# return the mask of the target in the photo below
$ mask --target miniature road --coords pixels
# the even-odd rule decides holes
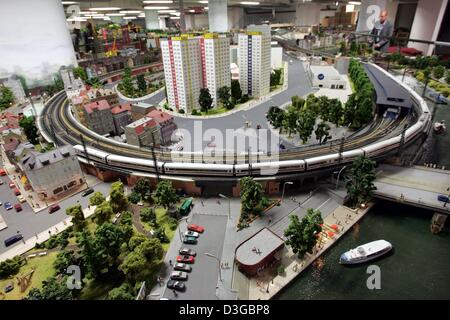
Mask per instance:
[[[13,205],[18,202],[17,198],[13,193],[12,189],[8,186],[10,179],[6,176],[0,178],[5,182],[0,187],[0,200],[3,204],[0,208],[1,214],[8,227],[0,231],[0,253],[3,253],[21,243],[19,242],[7,248],[4,244],[4,240],[18,232],[22,234],[25,240],[31,238],[45,230],[63,221],[69,217],[65,213],[67,208],[78,203],[85,209],[88,205],[90,196],[84,197],[80,196],[82,191],[64,200],[59,203],[61,209],[51,214],[45,209],[35,214],[28,203],[21,203],[23,210],[17,213],[14,208],[8,211],[4,208],[4,203],[9,201]],[[106,197],[109,193],[110,183],[105,183],[98,181],[92,186],[95,191],[101,191]],[[3,167],[3,162],[0,166]]]

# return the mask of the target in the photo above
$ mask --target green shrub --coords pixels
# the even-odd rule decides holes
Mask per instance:
[[[278,264],[277,271],[278,275],[282,275],[285,274],[285,269],[283,265],[281,263],[279,266]]]
[[[0,279],[9,277],[18,273],[21,267],[24,263],[23,259],[19,256],[17,256],[12,259],[8,259],[0,263]]]
[[[58,238],[54,236],[50,237],[45,243],[45,248],[47,249],[51,249],[55,248],[58,244]]]
[[[178,225],[178,221],[174,218],[168,218],[168,225],[171,231],[176,230],[176,229]]]
[[[129,203],[130,202],[134,204],[137,204],[141,199],[141,198],[140,194],[134,191],[128,196]]]
[[[170,241],[165,232],[164,228],[160,227],[155,230],[155,237],[160,240],[161,243],[169,243]]]
[[[191,113],[193,115],[198,115],[199,114],[197,109],[193,109]]]
[[[35,249],[41,249],[45,248],[45,244],[43,243],[36,243],[35,245]]]
[[[184,109],[180,109],[178,112],[181,114],[185,114],[185,110]]]
[[[154,209],[152,208],[145,208],[140,211],[140,216],[142,221],[144,222],[148,222],[152,223],[156,222],[156,214]]]

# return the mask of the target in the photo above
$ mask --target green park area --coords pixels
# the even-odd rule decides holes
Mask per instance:
[[[164,181],[160,182],[153,191],[149,179],[140,179],[129,196],[124,194],[124,185],[119,181],[113,183],[108,197],[97,191],[90,197],[90,205],[95,207],[93,215],[86,219],[80,205],[75,205],[66,209],[67,214],[72,216],[72,226],[42,243],[38,243],[34,249],[21,256],[0,263],[0,286],[3,290],[10,282],[15,287],[11,291],[0,295],[0,299],[15,300],[92,299],[134,300],[143,282],[150,288],[155,284],[162,264],[163,258],[178,225],[177,210],[172,204],[181,202],[170,182]],[[67,284],[68,277],[67,270],[68,266],[80,266],[79,289],[68,289]]]

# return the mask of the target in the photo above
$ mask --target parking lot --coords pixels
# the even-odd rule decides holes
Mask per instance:
[[[174,296],[173,290],[166,288],[163,297],[171,299],[208,300],[215,299],[216,295],[216,287],[218,280],[220,263],[215,259],[204,254],[209,253],[221,259],[222,250],[225,233],[225,229],[227,222],[227,216],[219,215],[193,214],[188,223],[193,223],[205,227],[205,232],[199,236],[198,243],[194,245],[182,244],[183,247],[191,248],[196,251],[195,263],[191,265],[192,270],[188,275],[188,279],[185,283],[186,287],[186,292],[177,292],[178,297]],[[187,224],[181,221],[181,228],[182,232],[186,231]],[[176,259],[175,253],[169,252],[172,256],[168,257],[175,263]],[[174,239],[175,243],[179,243],[179,239]],[[172,268],[166,271],[170,273]],[[177,233],[175,237],[179,237]],[[231,265],[231,261],[227,262]]]

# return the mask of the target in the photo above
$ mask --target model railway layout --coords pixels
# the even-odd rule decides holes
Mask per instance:
[[[398,81],[392,76],[378,66],[370,64],[371,68],[376,68],[384,77],[388,77],[409,94],[413,109],[411,118],[405,117],[401,120],[388,120],[384,119],[375,121],[365,134],[349,138],[341,145],[330,146],[307,149],[298,148],[277,153],[265,153],[261,152],[243,153],[216,152],[213,157],[203,152],[193,152],[167,151],[156,148],[152,151],[144,149],[109,139],[95,133],[78,123],[72,114],[64,92],[58,93],[47,103],[40,121],[40,125],[47,140],[54,141],[58,144],[69,144],[74,146],[80,161],[112,170],[129,172],[134,171],[146,173],[157,173],[172,176],[213,176],[242,177],[251,174],[257,176],[267,176],[276,174],[297,173],[325,169],[338,165],[350,163],[358,156],[364,156],[378,159],[390,154],[404,144],[410,144],[430,129],[431,117],[427,104],[415,91]],[[392,137],[385,138],[396,129],[404,126],[408,120],[416,120],[405,131]],[[105,78],[113,76],[108,74]]]

